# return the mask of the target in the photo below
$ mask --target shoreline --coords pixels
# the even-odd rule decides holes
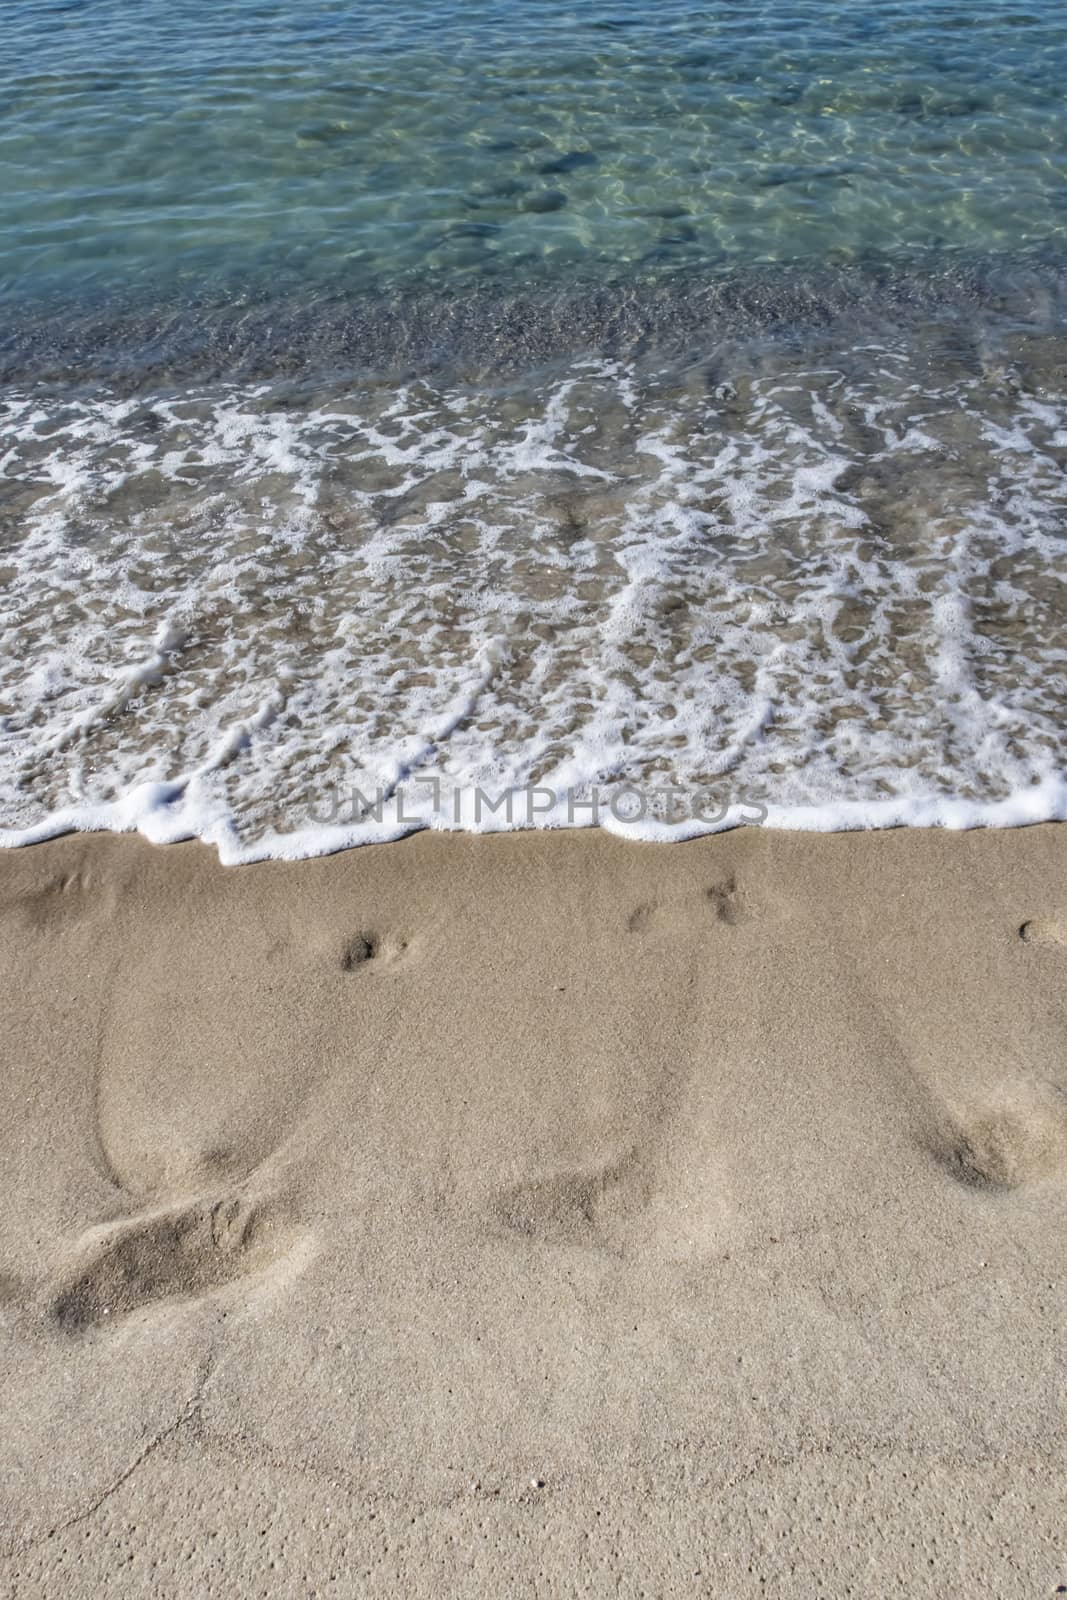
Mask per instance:
[[[81,834],[0,856],[5,1206],[0,1249],[2,1372],[18,1395],[0,1465],[0,1574],[21,1594],[244,1588],[336,1571],[342,1592],[487,1595],[539,1573],[539,1593],[793,1593],[798,1583],[936,1595],[966,1581],[1007,1596],[1051,1592],[1066,1579],[1058,1546],[1064,1457],[1062,1228],[1067,1218],[1067,828],[1042,824],[1008,831],[796,834],[747,827],[664,850],[589,830],[480,836],[431,833],[316,860],[225,871],[208,850]]]
[[[419,279],[372,283],[353,291],[333,282],[245,280],[212,284],[213,293],[160,296],[139,285],[120,303],[103,293],[78,301],[68,289],[20,305],[14,297],[0,340],[0,381],[12,385],[112,385],[119,394],[214,383],[267,381],[294,387],[409,383],[415,375],[432,382],[497,382],[593,359],[663,363],[694,360],[694,351],[710,362],[762,342],[825,353],[865,335],[921,337],[925,323],[974,321],[1003,338],[1062,329],[1067,281],[1055,238],[1031,241],[1021,250],[921,249],[913,256],[877,251],[862,259],[826,264],[819,256],[753,264],[729,257],[640,271],[618,264],[606,283],[601,273],[574,268],[563,289],[555,278],[471,277],[457,290]]]
[[[997,800],[938,795],[914,795],[780,805],[740,794],[721,801],[710,790],[679,785],[631,782],[551,788],[536,783],[497,789],[470,784],[448,787],[438,776],[410,777],[389,789],[326,784],[321,802],[306,802],[302,809],[310,824],[285,831],[269,830],[244,843],[231,822],[198,799],[199,784],[213,770],[210,763],[191,775],[137,785],[120,799],[63,808],[26,827],[0,828],[0,851],[14,851],[67,838],[101,836],[135,838],[152,846],[200,845],[214,852],[223,867],[316,860],[367,847],[381,847],[423,834],[473,838],[598,832],[640,846],[682,845],[745,829],[792,834],[828,835],[911,830],[948,832],[997,831],[1061,823],[1067,819],[1067,779],[1051,773]],[[419,793],[409,814],[409,794]]]

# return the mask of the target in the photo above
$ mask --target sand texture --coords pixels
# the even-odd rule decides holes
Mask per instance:
[[[1051,826],[996,833],[803,836],[748,829],[678,847],[640,846],[596,833],[471,838],[425,835],[320,861],[225,870],[202,848],[82,836],[0,857],[0,1177],[0,1592],[17,1596],[714,1596],[1053,1595],[1067,1580],[1064,1399],[1067,1211],[1067,828]]]

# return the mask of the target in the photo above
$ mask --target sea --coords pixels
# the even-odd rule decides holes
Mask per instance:
[[[1067,817],[1067,10],[1060,0],[656,0],[302,0],[0,0],[0,842],[16,846],[80,828],[210,842],[226,862],[310,856],[425,829],[605,826],[630,838],[671,840],[739,825],[810,829],[1006,826]]]

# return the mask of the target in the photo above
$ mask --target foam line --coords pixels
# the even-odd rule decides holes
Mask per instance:
[[[1008,826],[1062,817],[1067,646],[1059,576],[1067,488],[1067,409],[1055,345],[1005,327],[963,353],[955,323],[941,350],[905,329],[833,351],[750,345],[715,363],[713,384],[691,362],[590,360],[502,385],[333,383],[310,398],[274,385],[205,385],[132,400],[107,390],[57,396],[36,388],[7,396],[0,435],[3,483],[19,508],[8,529],[0,622],[8,648],[0,667],[0,840],[10,846],[76,829],[138,831],[155,840],[202,838],[229,861],[313,855],[426,827],[606,826],[633,838],[675,839],[763,816],[771,827]],[[675,788],[696,811],[668,822],[655,801],[639,821],[588,812],[590,793]],[[355,793],[382,802],[335,817],[334,795]],[[448,799],[439,805],[418,788],[430,776]]]

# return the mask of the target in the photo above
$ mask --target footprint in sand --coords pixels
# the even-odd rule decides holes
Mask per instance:
[[[1040,917],[1024,922],[1019,929],[1019,938],[1026,943],[1067,947],[1067,913],[1059,912],[1046,917]]]
[[[135,1313],[162,1302],[202,1297],[246,1276],[264,1276],[293,1262],[300,1237],[281,1227],[271,1215],[242,1196],[233,1194],[165,1207],[122,1222],[92,1229],[84,1236],[75,1258],[51,1293],[47,1308],[49,1320],[68,1336],[116,1324]]]
[[[598,1246],[610,1245],[613,1230],[648,1206],[652,1191],[652,1179],[636,1147],[602,1166],[538,1178],[508,1188],[495,1197],[495,1212],[506,1227],[528,1238],[546,1242]]]
[[[643,903],[634,909],[630,914],[627,921],[627,931],[634,934],[644,934],[653,923],[658,907],[652,903]]]
[[[969,1186],[999,1190],[1014,1190],[1030,1183],[1067,1173],[1067,1091],[1052,1083],[1035,1083],[1011,1087],[997,1103],[954,1118],[939,1155],[957,1179]]]
[[[371,962],[381,967],[390,967],[408,955],[409,945],[408,940],[394,933],[383,934],[373,931],[363,930],[346,941],[342,949],[340,960],[341,971],[353,972],[366,968]]]
[[[0,909],[16,917],[23,927],[34,932],[50,933],[63,923],[91,912],[98,916],[110,914],[114,901],[113,889],[107,881],[97,882],[87,868],[54,875],[48,882],[28,892],[17,894],[3,903]]]
[[[86,1230],[46,1294],[46,1321],[68,1335],[111,1326],[159,1303],[202,1298],[240,1280],[286,1276],[305,1259],[311,1235],[290,1224],[277,1192],[295,1116],[304,1096],[267,1081],[258,1056],[246,1070],[244,1057],[221,1048],[219,1063],[198,1048],[207,1042],[195,1031],[188,1037],[174,1030],[167,1070],[161,1072],[159,1056],[129,1048],[103,1049],[95,1087],[94,1122],[96,1166],[111,1183],[110,1220]],[[148,1029],[145,1045],[153,1043],[152,1019],[136,1014],[133,1038],[107,1037],[106,1045],[141,1043],[141,1023]]]
[[[748,920],[750,915],[749,907],[734,874],[730,874],[726,879],[706,889],[705,897],[718,921],[730,926],[735,926]]]
[[[643,902],[628,915],[627,928],[631,934],[645,934],[659,926],[679,931],[705,931],[711,922],[733,927],[747,922],[752,914],[751,904],[736,875],[732,873],[707,887],[700,896],[690,896],[680,903]]]

